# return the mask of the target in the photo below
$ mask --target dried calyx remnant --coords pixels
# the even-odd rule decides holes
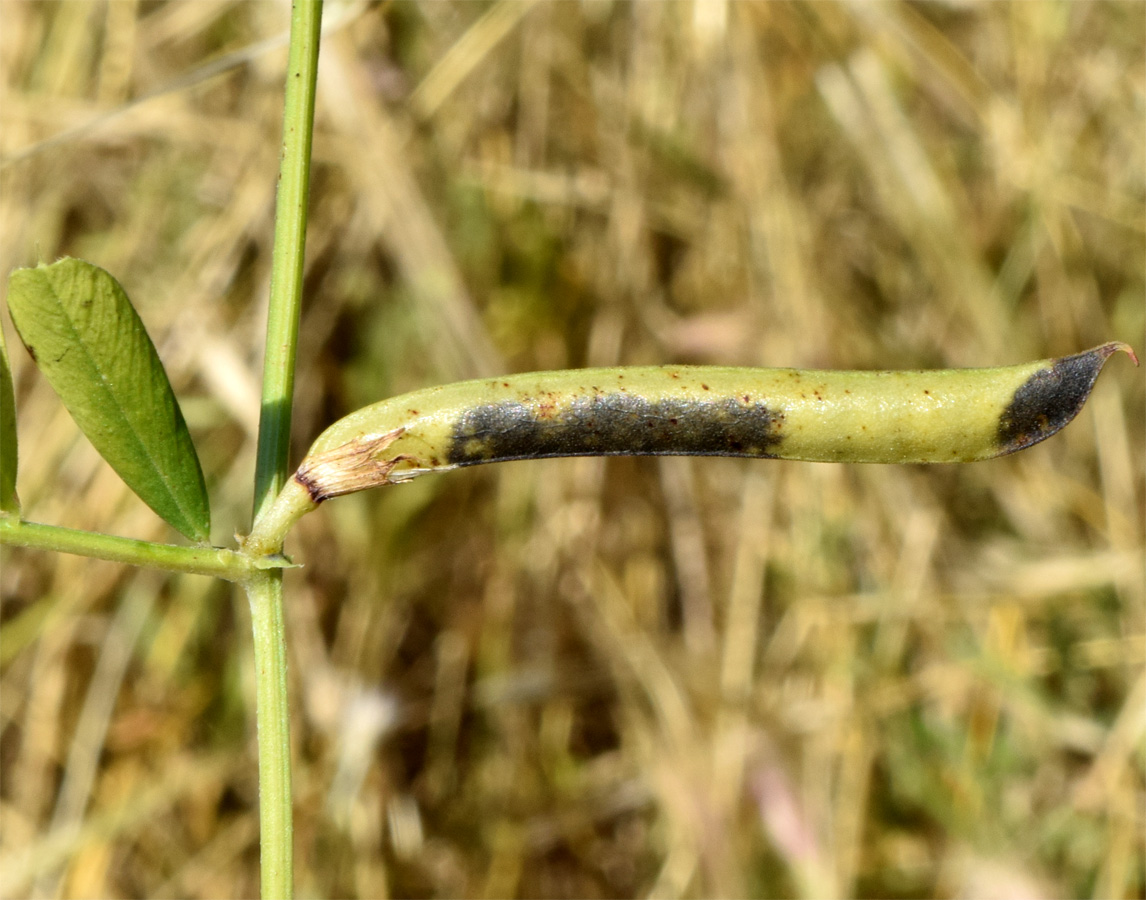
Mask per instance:
[[[376,435],[343,444],[321,453],[307,455],[293,477],[316,502],[363,489],[362,484],[369,486],[390,483],[391,472],[405,457],[378,458],[381,453],[403,434],[404,428],[399,428],[380,435]]]
[[[361,409],[331,426],[318,438],[271,514],[275,529],[326,499],[375,486],[402,482],[428,472],[498,461],[550,457],[598,455],[712,455],[836,462],[915,463],[968,462],[1009,454],[1043,440],[1065,426],[1080,410],[1106,360],[1120,349],[1138,361],[1128,344],[1111,342],[1072,356],[1000,368],[915,371],[841,371],[670,366],[574,370],[525,374],[466,382],[416,391]]]

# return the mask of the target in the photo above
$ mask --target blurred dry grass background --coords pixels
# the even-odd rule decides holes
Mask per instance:
[[[1056,439],[1015,457],[962,467],[869,467],[717,460],[566,460],[475,469],[332,502],[302,522],[287,548],[306,566],[288,576],[299,895],[331,897],[444,896],[1142,897],[1146,704],[1142,373],[1116,358],[1081,417]],[[295,423],[296,457],[332,418],[392,393],[484,373],[573,366],[670,362],[847,367],[993,366],[1064,353],[1119,338],[1143,351],[1146,250],[1146,5],[1138,3],[441,2],[329,3],[320,74],[308,271]],[[207,470],[219,545],[248,526],[288,8],[275,1],[4,3],[0,270],[71,253],[104,265],[123,281],[161,348]],[[257,815],[249,625],[243,597],[203,578],[159,576],[77,558],[8,551],[4,559],[0,695],[0,888],[6,897],[253,897],[257,891]],[[174,537],[97,457],[15,343],[25,515],[36,520],[167,541]]]

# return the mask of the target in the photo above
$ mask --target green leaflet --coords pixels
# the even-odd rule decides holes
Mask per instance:
[[[19,514],[19,502],[16,493],[16,479],[18,460],[18,454],[14,392],[6,346],[2,330],[0,330],[0,512]]]
[[[21,339],[86,436],[121,477],[156,512],[185,536],[203,543],[209,539],[210,517],[207,493],[199,461],[184,420],[154,346],[122,287],[108,272],[82,260],[66,258],[53,264],[15,270],[10,274],[8,300],[11,316]]]

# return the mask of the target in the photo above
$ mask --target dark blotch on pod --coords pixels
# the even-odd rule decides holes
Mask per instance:
[[[762,403],[727,399],[718,403],[671,399],[651,401],[627,393],[602,394],[580,397],[554,411],[534,402],[506,401],[480,406],[466,412],[455,425],[447,457],[449,464],[461,466],[505,460],[594,455],[697,455],[769,458],[783,437],[778,432],[782,417]]]
[[[1055,360],[1052,365],[1035,373],[1018,389],[1000,417],[998,432],[999,454],[1003,455],[1023,449],[1050,437],[1073,419],[1082,408],[1106,360],[1123,345],[1110,343],[1079,354]]]

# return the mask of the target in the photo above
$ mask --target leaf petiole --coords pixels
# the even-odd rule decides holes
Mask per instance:
[[[0,544],[55,551],[128,564],[163,569],[169,571],[217,577],[233,582],[244,583],[257,573],[269,568],[286,568],[292,565],[285,556],[269,557],[256,561],[239,552],[223,548],[183,546],[153,542],[67,528],[22,520],[13,515],[0,514]]]

